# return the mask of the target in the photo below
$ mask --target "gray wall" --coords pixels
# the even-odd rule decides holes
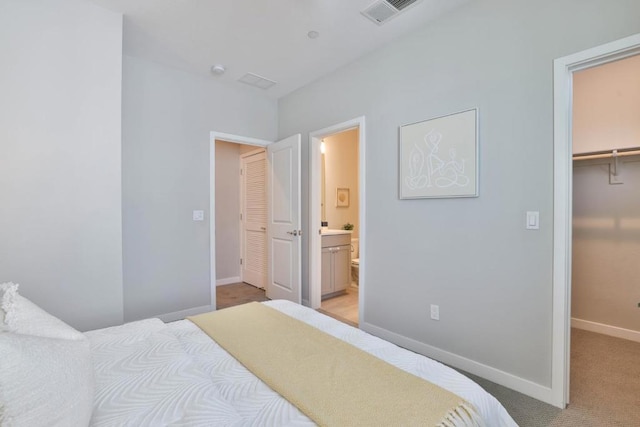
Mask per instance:
[[[240,223],[239,219],[240,211],[240,151],[244,145],[222,141],[216,141],[216,150],[215,154],[216,172],[215,199],[216,205],[216,280],[232,279],[240,276]]]
[[[439,19],[413,35],[393,43],[280,100],[279,105],[279,137],[316,130],[362,115],[366,115],[366,269],[364,327],[371,325],[491,367],[547,387],[551,382],[552,238],[552,178],[553,164],[552,113],[552,59],[640,32],[640,3],[635,0],[548,0],[537,2],[485,0],[471,3]],[[474,107],[479,107],[480,145],[480,198],[463,199],[398,200],[398,125]],[[525,231],[525,211],[540,210],[540,231]],[[440,305],[440,322],[429,320],[429,307],[431,303]],[[307,259],[309,224],[305,224],[303,260]],[[308,196],[303,194],[303,217],[308,219]],[[309,161],[308,143],[303,144],[302,161]],[[308,264],[303,264],[304,286],[308,286]],[[308,188],[308,174],[303,174],[303,188]]]
[[[20,292],[40,306],[77,328],[84,330],[118,324],[123,321],[121,198],[121,106],[122,16],[82,1],[4,0],[0,4],[0,187],[0,282],[11,280],[21,284]]]
[[[223,86],[213,78],[203,78],[132,57],[124,56],[123,79],[123,159],[123,244],[124,266],[124,316],[127,321],[210,305],[209,184],[210,130],[269,140],[275,139],[277,122],[277,103],[258,96],[252,88],[231,88]],[[193,209],[205,210],[205,222],[192,222]]]
[[[637,305],[640,301],[640,210],[640,156],[624,157],[621,169],[624,184],[609,185],[609,160],[587,160],[574,162],[572,277],[572,317],[579,319],[640,332],[640,309]]]

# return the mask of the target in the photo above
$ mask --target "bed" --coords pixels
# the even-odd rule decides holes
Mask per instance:
[[[81,334],[39,309],[29,301],[10,290],[4,300],[13,298],[14,302],[3,301],[4,319],[0,324],[4,330],[0,337],[0,421],[10,425],[84,425],[107,426],[266,426],[311,426],[316,424],[296,407],[255,376],[189,319],[165,324],[158,319],[148,319]],[[446,389],[470,403],[481,418],[472,424],[491,426],[516,426],[514,422],[502,406],[479,386],[461,374],[437,362],[399,347],[305,307],[286,301],[269,301],[262,304],[345,342],[398,368]],[[33,402],[24,401],[27,394]],[[15,315],[16,311],[30,314]]]

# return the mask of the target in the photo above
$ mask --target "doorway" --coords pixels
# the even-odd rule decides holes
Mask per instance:
[[[572,265],[573,173],[573,93],[574,73],[604,64],[630,57],[640,53],[640,35],[636,35],[554,60],[554,228],[553,296],[552,326],[553,330],[552,351],[552,379],[551,400],[554,405],[563,408],[570,402],[570,377]]]
[[[224,227],[218,229],[217,224],[223,224],[219,220],[215,207],[219,206],[219,214],[226,213],[227,209],[241,206],[239,200],[228,206],[216,202],[225,182],[220,182],[220,188],[216,179],[216,170],[225,164],[216,162],[216,140],[232,144],[243,144],[263,148],[266,152],[266,198],[267,222],[266,227],[267,251],[267,264],[266,297],[272,299],[286,299],[300,304],[301,288],[301,194],[301,160],[300,155],[301,135],[297,134],[276,142],[215,132],[210,132],[210,213],[209,217],[210,265],[210,282],[211,306],[217,307],[217,287],[219,279],[225,284],[239,280],[240,275],[221,279],[218,267],[223,265],[218,259],[228,254],[237,255],[240,250],[216,250],[217,236],[222,233]],[[229,220],[232,225],[237,227],[232,235],[240,239],[239,213]],[[240,271],[240,256],[237,263],[232,261],[234,271]],[[236,158],[232,163],[238,167],[240,161]],[[237,195],[240,191],[240,185],[234,188]],[[239,173],[235,176],[239,179]]]
[[[353,325],[358,323],[359,272],[359,196],[358,173],[359,166],[358,151],[358,127],[322,137],[321,143],[321,258],[321,311]]]
[[[638,425],[638,415],[632,415],[637,402],[630,402],[624,395],[640,396],[640,383],[637,366],[640,361],[640,324],[637,303],[640,299],[637,279],[640,275],[640,266],[637,262],[640,246],[640,125],[637,119],[640,114],[640,54],[573,72],[572,123],[573,172],[572,179],[572,251],[570,378],[571,408],[592,408],[595,417],[608,411],[605,418],[621,425]]]
[[[251,264],[258,264],[266,269],[266,253],[262,249],[266,244],[266,220],[262,223],[251,222],[249,233],[256,227],[264,239],[257,245],[258,251],[249,251],[246,244],[247,234],[244,229],[247,206],[243,203],[246,198],[244,188],[247,183],[243,171],[243,163],[253,163],[253,166],[260,166],[260,162],[252,162],[259,153],[264,153],[269,142],[227,134],[212,135],[211,159],[211,187],[213,191],[211,195],[210,221],[211,239],[211,290],[213,307],[220,308],[245,302],[249,299],[265,300],[263,282],[260,276],[266,277],[266,273],[252,267]],[[264,184],[255,186],[255,190],[265,192],[261,200],[266,200],[266,192]],[[251,252],[251,260],[247,260],[246,252]],[[245,267],[248,261],[250,265],[249,272]],[[256,236],[250,236],[248,240],[256,240]],[[256,259],[263,255],[265,259]],[[218,302],[218,295],[223,300]],[[244,283],[247,278],[249,284]]]
[[[364,311],[366,234],[365,195],[365,117],[360,117],[336,125],[315,131],[310,133],[310,197],[309,282],[309,298],[308,305],[315,309],[320,309],[353,324],[362,324]],[[331,173],[329,168],[351,169],[346,173],[336,174],[333,179],[326,179]],[[341,161],[348,157],[353,160],[347,163]],[[335,150],[325,155],[322,150]],[[349,155],[348,144],[353,144]],[[337,298],[326,299],[329,295]]]

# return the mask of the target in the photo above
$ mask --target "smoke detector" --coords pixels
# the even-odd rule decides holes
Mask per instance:
[[[226,70],[224,66],[220,64],[218,64],[211,67],[211,73],[215,75],[219,76],[225,73]]]
[[[381,0],[374,3],[360,13],[378,25],[381,25],[397,15],[419,0]]]

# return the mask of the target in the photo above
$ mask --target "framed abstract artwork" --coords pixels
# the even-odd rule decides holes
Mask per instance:
[[[478,197],[478,109],[472,109],[401,126],[399,132],[399,199],[466,197]]]

